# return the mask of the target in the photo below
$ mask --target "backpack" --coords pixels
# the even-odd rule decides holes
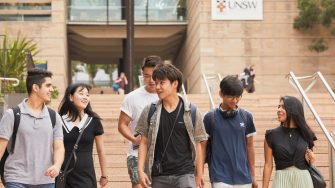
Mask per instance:
[[[1,181],[5,186],[4,172],[4,168],[7,157],[11,154],[13,154],[15,146],[17,132],[19,127],[21,114],[19,106],[17,106],[12,108],[14,116],[14,124],[13,131],[11,139],[12,139],[12,143],[10,148],[9,150],[6,148],[0,162],[0,171]],[[55,111],[48,107],[49,115],[52,123],[52,127],[54,128],[56,121],[56,113]]]
[[[190,103],[191,116],[193,127],[193,128],[195,127],[196,115],[197,108],[194,104]],[[154,113],[156,109],[156,105],[155,103],[151,103],[151,105],[148,113],[147,122],[149,126],[150,124],[150,120]]]
[[[212,154],[212,134],[214,129],[215,123],[215,111],[216,109],[209,111],[210,119],[210,123],[208,133],[209,136],[207,141],[206,154],[205,163],[207,163],[209,167],[210,166]],[[247,119],[247,111],[241,108],[239,108],[238,114],[240,114],[242,118],[242,120],[246,126],[248,122]]]

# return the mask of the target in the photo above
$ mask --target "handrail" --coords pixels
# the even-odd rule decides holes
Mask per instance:
[[[212,93],[207,80],[210,79],[214,79],[217,77],[215,76],[207,77],[206,74],[203,73],[202,76],[205,83],[205,84],[209,98],[211,105],[212,110],[215,106],[214,100],[212,94]]]
[[[16,82],[12,85],[14,86],[18,86],[19,84],[19,80],[16,78],[12,78],[0,77],[0,81],[14,81]]]
[[[334,150],[335,148],[335,143],[331,136],[329,132],[323,123],[320,117],[317,113],[306,94],[306,93],[303,89],[298,80],[299,78],[295,76],[296,75],[292,72],[289,73],[289,78],[292,79],[293,82],[300,93],[311,111],[315,118],[317,122],[320,126],[326,137]],[[328,85],[329,86],[324,79],[322,81],[323,83]],[[321,74],[319,71],[317,75]]]

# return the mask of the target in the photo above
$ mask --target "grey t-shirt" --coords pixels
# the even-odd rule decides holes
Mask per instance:
[[[54,183],[54,179],[48,176],[44,176],[44,172],[51,166],[53,165],[53,140],[63,140],[62,123],[60,116],[56,113],[56,122],[54,128],[53,128],[47,107],[45,105],[39,116],[35,117],[28,108],[25,100],[19,104],[21,113],[21,117],[16,139],[14,153],[8,156],[5,164],[4,175],[6,182],[15,182],[34,185],[43,184]],[[14,121],[14,117],[12,109],[8,109],[5,113],[0,122],[0,137],[9,141],[7,148],[11,147],[11,138],[13,131]]]

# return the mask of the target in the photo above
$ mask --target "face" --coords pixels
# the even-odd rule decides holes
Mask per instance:
[[[44,77],[45,81],[41,86],[40,88],[37,84],[33,84],[33,88],[35,91],[38,97],[42,100],[44,101],[42,102],[50,102],[51,100],[51,93],[53,90],[52,84],[51,81],[52,79],[50,77],[46,77],[45,79]]]
[[[77,109],[81,112],[82,111],[85,109],[90,101],[89,93],[87,89],[88,88],[78,87],[72,96],[71,94],[70,97],[70,101],[72,101]]]
[[[156,79],[155,83],[156,87],[156,91],[160,100],[164,99],[174,94],[177,94],[177,91],[178,81],[175,81],[171,83],[170,80],[166,79],[162,80]]]
[[[154,68],[152,67],[146,67],[143,69],[142,76],[143,74],[143,79],[146,90],[151,93],[155,93],[156,91],[156,86],[155,82],[152,78],[152,76]]]
[[[284,104],[285,103],[281,100],[279,103],[278,107],[277,112],[278,121],[282,123],[286,122],[287,116]]]
[[[242,97],[243,96],[238,96],[224,95],[220,90],[220,96],[222,99],[222,105],[221,107],[225,110],[235,110],[238,104],[238,103]]]

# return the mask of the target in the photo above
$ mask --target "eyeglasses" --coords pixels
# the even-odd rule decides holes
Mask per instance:
[[[228,95],[224,95],[227,99],[232,100],[234,99],[239,100],[242,98],[242,95],[236,96]]]

